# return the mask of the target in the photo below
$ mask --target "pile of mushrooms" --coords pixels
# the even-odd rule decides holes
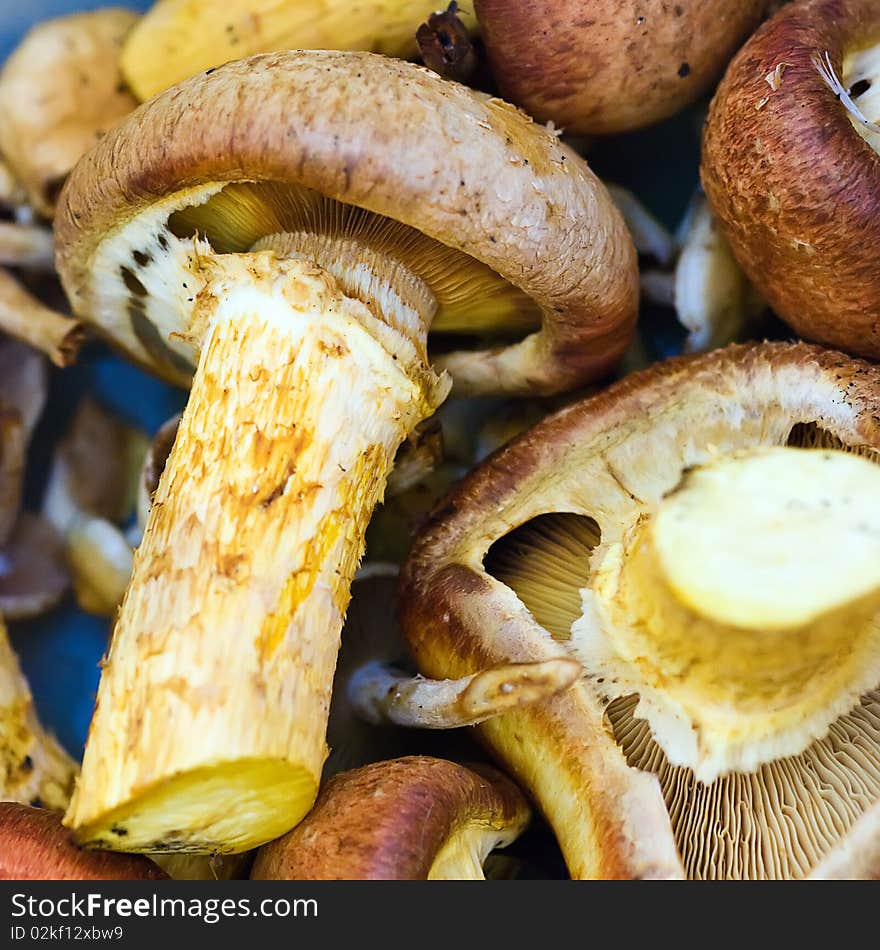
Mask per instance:
[[[536,874],[570,878],[815,879],[880,877],[880,367],[876,209],[880,200],[880,11],[875,0],[605,0],[306,2],[263,0],[156,0],[144,14],[113,7],[36,23],[0,67],[0,878],[23,879],[443,880]],[[63,748],[23,646],[32,618],[62,625],[73,610],[106,619],[108,636],[88,734],[81,748]],[[687,116],[699,153],[678,207],[658,207],[650,143]],[[180,394],[146,425],[136,386],[101,390],[93,368],[106,362]],[[636,149],[641,182],[613,157]]]

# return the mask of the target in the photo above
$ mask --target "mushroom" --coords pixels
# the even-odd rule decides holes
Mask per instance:
[[[0,265],[11,266],[48,271],[54,270],[54,244],[50,229],[34,224],[29,225],[0,220]]]
[[[674,4],[658,0],[475,0],[475,10],[491,67],[504,96],[541,121],[550,121],[570,134],[613,134],[634,130],[674,115],[709,89],[739,45],[759,23],[768,0],[682,0]]]
[[[16,655],[10,643],[4,621],[0,618],[0,740],[0,800],[9,801],[62,810],[67,807],[76,772],[76,765],[54,737],[45,731],[38,720],[29,687],[23,675]]]
[[[35,209],[50,218],[60,186],[73,165],[99,138],[138,104],[123,84],[118,64],[123,38],[138,18],[136,13],[122,8],[110,8],[43,21],[31,29],[0,70],[0,151]]]
[[[155,864],[145,857],[79,848],[73,839],[71,833],[62,826],[60,814],[50,810],[8,802],[0,802],[0,880],[167,880],[167,875]]]
[[[350,583],[363,549],[364,531],[401,441],[446,397],[449,370],[459,391],[552,392],[611,369],[632,333],[638,294],[635,251],[613,204],[585,164],[521,113],[411,64],[366,53],[291,51],[239,61],[191,79],[146,103],[81,161],[68,179],[55,220],[59,273],[76,313],[95,321],[116,345],[143,366],[193,388],[152,506],[102,676],[82,772],[66,821],[82,842],[129,850],[244,851],[290,830],[313,805],[323,759],[329,693]],[[427,363],[427,328],[527,337],[485,350],[448,352]],[[255,633],[241,636],[243,616]]]
[[[681,248],[673,272],[645,269],[640,277],[643,296],[652,302],[675,309],[678,320],[689,332],[683,347],[685,352],[697,352],[717,348],[744,338],[753,330],[757,319],[766,309],[766,303],[740,268],[702,193],[697,191],[679,228]]]
[[[410,665],[394,615],[393,605],[398,571],[397,565],[371,562],[362,567],[352,586],[352,598],[342,633],[341,646],[334,679],[327,735],[330,752],[323,771],[324,778],[343,770],[410,751],[406,733],[398,727],[445,731],[473,725],[523,704],[536,702],[566,689],[583,673],[580,664],[572,658],[556,658],[547,662],[497,665],[458,679],[437,681],[416,676],[404,669]]]
[[[64,540],[65,554],[72,576],[77,602],[84,611],[110,617],[118,607],[130,579],[133,559],[132,546],[121,527],[134,510],[144,458],[147,454],[147,439],[144,433],[126,424],[90,397],[85,397],[79,404],[66,437],[56,448],[43,500],[43,515]]]
[[[374,763],[333,777],[327,782],[310,814],[291,833],[260,848],[250,875],[252,880],[479,880],[484,878],[482,866],[490,852],[513,842],[530,822],[530,809],[518,789],[498,771],[482,764],[468,767],[439,758],[414,756]]]
[[[880,229],[877,212],[880,178],[880,10],[874,0],[797,0],[785,6],[755,34],[732,61],[712,103],[703,139],[701,175],[708,201],[740,265],[774,311],[802,337],[874,359],[880,357]]]
[[[9,619],[25,619],[43,613],[59,601],[69,586],[69,579],[64,567],[59,538],[49,525],[33,515],[21,512],[27,454],[32,435],[44,408],[48,392],[48,375],[45,360],[34,349],[8,338],[0,338],[0,613]]]
[[[144,101],[176,82],[234,59],[241,59],[259,53],[291,49],[363,50],[409,59],[419,54],[416,38],[418,27],[437,10],[437,0],[375,0],[369,4],[348,0],[299,0],[295,3],[279,3],[275,0],[158,0],[127,38],[121,58],[122,70],[131,89]],[[476,26],[472,12],[460,9],[458,21],[471,31]]]
[[[459,676],[487,664],[575,656],[584,664],[585,678],[565,693],[477,726],[480,737],[548,816],[573,877],[804,878],[829,860],[865,861],[848,844],[860,816],[880,814],[880,648],[877,635],[880,612],[880,367],[807,344],[769,343],[740,346],[660,363],[548,418],[482,465],[443,501],[404,566],[399,597],[402,629],[420,670],[430,676]]]
[[[30,345],[46,354],[56,366],[65,367],[74,362],[84,341],[85,334],[83,322],[68,317],[50,308],[31,293],[7,271],[0,267],[0,330]]]

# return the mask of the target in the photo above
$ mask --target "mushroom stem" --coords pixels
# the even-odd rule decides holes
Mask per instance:
[[[588,648],[597,662],[584,661],[611,695],[639,694],[638,718],[648,719],[657,740],[673,764],[691,767],[700,781],[709,782],[728,771],[752,771],[769,760],[798,754],[852,708],[880,676],[880,641],[876,619],[880,595],[880,465],[843,451],[775,448],[736,455],[693,469],[655,512],[639,521],[622,544],[609,545],[599,565],[595,590],[602,631]],[[836,559],[816,554],[836,550]]]
[[[51,230],[35,225],[29,225],[0,221],[0,265],[13,266],[50,271],[54,270],[54,245]]]
[[[418,422],[430,415],[446,391],[424,362],[425,322],[398,328],[340,291],[335,279],[312,263],[280,259],[268,251],[206,259],[207,282],[198,296],[196,323],[204,319],[205,339],[188,403],[155,496],[103,672],[80,780],[65,821],[85,844],[129,851],[241,852],[277,837],[296,825],[313,803],[326,753],[325,733],[340,632],[372,507],[381,499],[396,450]]]
[[[462,678],[437,681],[419,677],[411,677],[380,662],[367,663],[349,681],[349,697],[357,714],[374,725],[390,724],[413,728],[449,729],[477,724],[514,708],[543,700],[571,686],[584,672],[576,659],[556,658],[538,662],[499,665]]]
[[[20,285],[12,275],[0,268],[0,328],[5,332],[45,353],[56,366],[66,367],[75,360],[84,339],[84,326],[80,321],[66,317],[43,304]]]
[[[99,616],[109,617],[114,614],[122,599],[130,580],[133,560],[132,546],[119,528],[104,518],[81,512],[68,527],[65,537],[65,551],[77,602],[81,609]]]
[[[26,202],[26,196],[24,190],[1,155],[0,157],[0,205],[9,208],[14,208]]]
[[[13,801],[62,810],[68,802],[77,766],[54,738],[45,732],[37,718],[31,694],[9,640],[4,621],[0,620],[0,800]]]

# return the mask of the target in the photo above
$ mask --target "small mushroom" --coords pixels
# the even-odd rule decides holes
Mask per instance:
[[[41,806],[63,810],[67,806],[78,767],[53,736],[45,731],[38,720],[30,690],[21,670],[17,657],[10,643],[4,621],[0,618],[0,800]],[[6,851],[5,843],[0,848],[0,855]]]
[[[34,224],[29,225],[0,220],[0,265],[11,266],[34,270],[54,271],[54,244],[51,232],[48,228]]]
[[[475,10],[492,70],[505,96],[541,121],[550,121],[570,134],[613,134],[637,129],[675,114],[709,89],[739,45],[759,23],[768,0],[682,0],[674,4],[658,0],[475,0]]]
[[[59,538],[49,525],[33,515],[21,512],[27,454],[32,435],[44,408],[48,392],[47,366],[42,356],[30,347],[5,337],[0,340],[0,613],[9,619],[17,620],[37,616],[57,604],[69,587],[69,579],[64,566]]]
[[[45,880],[162,880],[168,877],[160,868],[146,857],[79,848],[68,830],[63,827],[60,814],[55,811],[8,802],[0,802],[0,879],[24,881]]]
[[[30,345],[46,354],[56,366],[65,367],[74,362],[84,341],[85,335],[84,325],[80,320],[72,319],[50,308],[32,294],[8,272],[0,266],[0,330]]]
[[[569,688],[582,673],[580,663],[570,658],[530,664],[501,664],[455,680],[430,680],[407,671],[408,659],[394,616],[393,604],[397,578],[397,565],[370,562],[364,566],[352,585],[352,597],[342,634],[342,644],[335,673],[327,735],[330,752],[323,773],[324,777],[379,758],[387,758],[407,751],[400,727],[434,730],[448,730],[471,726],[523,704],[535,702]]]
[[[51,218],[59,189],[72,166],[95,142],[138,104],[123,84],[118,64],[123,37],[137,20],[137,13],[121,8],[110,8],[43,21],[32,28],[7,60],[0,74],[0,152],[25,190],[34,209]]]
[[[147,454],[147,440],[144,433],[127,425],[91,398],[86,396],[79,405],[68,433],[56,449],[43,501],[43,515],[62,538],[78,604],[83,610],[102,616],[113,616],[129,583],[133,560],[132,545],[120,526],[134,510],[144,458]]]
[[[486,765],[463,766],[443,759],[415,756],[375,763],[333,777],[327,782],[310,814],[293,832],[259,849],[251,874],[252,880],[483,880],[483,862],[494,849],[511,844],[530,822],[530,809],[518,789],[502,774]]]
[[[80,780],[66,820],[83,842],[133,850],[245,851],[290,830],[313,804],[323,760],[329,694],[351,579],[363,551],[364,533],[401,441],[446,397],[449,373],[460,391],[554,392],[610,370],[631,337],[638,295],[635,251],[616,209],[587,165],[522,113],[411,64],[366,53],[291,51],[238,61],[191,79],[145,103],[80,162],[68,179],[55,219],[59,272],[73,307],[139,363],[193,389],[158,488],[103,672]],[[428,328],[507,337],[506,345],[427,358]],[[240,635],[245,616],[254,634]]]
[[[412,58],[419,54],[416,38],[418,27],[437,10],[438,0],[377,0],[368,4],[350,0],[298,0],[294,3],[279,3],[275,0],[158,0],[131,33],[124,46],[121,63],[129,87],[144,101],[171,85],[201,71],[256,54],[287,49],[367,50],[393,57]],[[476,27],[472,12],[460,9],[459,20],[469,31]]]
[[[755,327],[757,319],[766,309],[766,303],[740,268],[702,193],[697,192],[679,228],[681,248],[673,271],[647,270],[641,273],[642,295],[652,302],[675,309],[678,320],[689,332],[684,344],[684,352],[698,352],[713,349],[744,339]]]
[[[778,316],[803,337],[874,359],[880,358],[880,249],[880,217],[877,213],[880,180],[880,10],[874,0],[798,0],[785,6],[753,36],[731,63],[713,101],[704,134],[701,175],[708,201],[741,267]]]
[[[9,620],[22,620],[39,616],[57,605],[71,586],[60,535],[45,520],[27,512],[21,512],[18,517],[11,534],[0,549],[0,612]]]
[[[875,859],[858,853],[849,836],[871,843],[876,836],[856,822],[880,814],[880,569],[880,368],[806,343],[738,346],[660,363],[548,418],[482,465],[443,501],[404,566],[399,601],[403,632],[423,674],[454,677],[493,663],[575,656],[584,664],[585,679],[561,695],[476,726],[481,737],[547,814],[574,877],[807,878],[827,860],[859,867]]]

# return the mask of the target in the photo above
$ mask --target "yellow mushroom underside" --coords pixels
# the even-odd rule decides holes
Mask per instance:
[[[748,771],[731,771],[706,783],[698,780],[692,768],[671,764],[645,719],[635,715],[641,697],[635,689],[614,698],[601,676],[595,682],[596,695],[605,706],[607,721],[630,766],[657,775],[669,813],[672,831],[688,877],[695,879],[772,879],[805,877],[880,796],[880,688],[870,687],[798,754],[776,757]],[[557,514],[534,518],[494,543],[485,560],[486,570],[512,588],[540,624],[580,655],[583,645],[571,632],[584,622],[581,594],[597,582],[593,574],[603,554],[597,523],[583,515]],[[866,447],[846,446],[831,433],[812,423],[785,426],[767,424],[758,441],[816,449],[844,449],[877,462],[877,453]]]
[[[291,184],[242,182],[227,185],[204,203],[175,213],[168,224],[179,237],[206,236],[217,253],[239,252],[251,248],[268,235],[304,232],[334,239],[345,238],[392,260],[397,260],[429,286],[439,306],[431,326],[432,332],[471,334],[489,333],[507,336],[524,335],[540,326],[540,314],[535,302],[488,267],[464,253],[444,245],[393,219],[321,196],[317,192]]]

